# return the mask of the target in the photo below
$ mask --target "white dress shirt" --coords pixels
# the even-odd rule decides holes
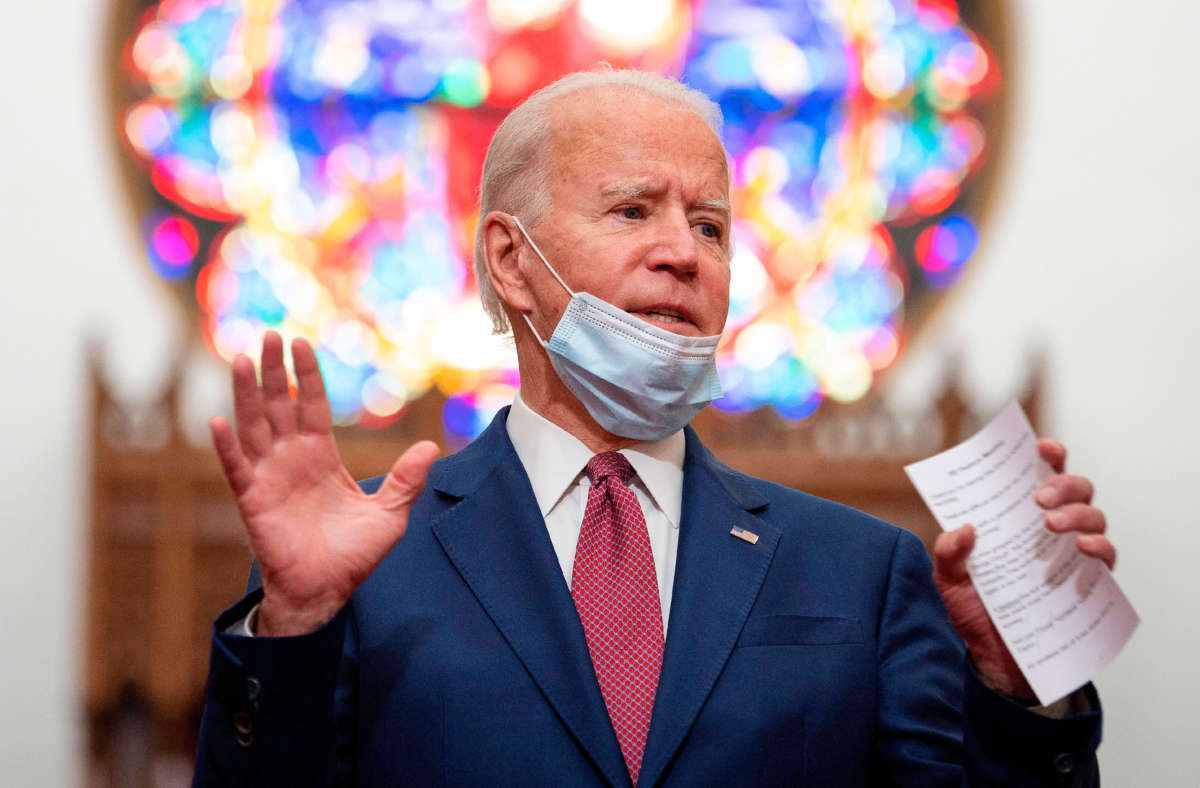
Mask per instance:
[[[524,467],[568,587],[571,585],[574,559],[590,485],[584,467],[594,454],[578,439],[531,410],[517,394],[508,416],[507,431],[519,459]],[[665,634],[669,616],[679,536],[685,439],[681,429],[663,440],[637,443],[620,451],[629,461],[636,473],[629,485],[635,494],[645,519],[655,566]]]

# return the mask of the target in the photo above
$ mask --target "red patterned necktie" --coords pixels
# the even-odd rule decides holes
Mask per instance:
[[[661,611],[655,568],[644,516],[633,491],[626,485],[634,472],[628,460],[616,451],[596,455],[587,463],[586,472],[591,483],[572,573],[572,594],[583,626],[589,651],[602,695],[632,780],[636,786],[642,762],[663,655],[664,642]]]

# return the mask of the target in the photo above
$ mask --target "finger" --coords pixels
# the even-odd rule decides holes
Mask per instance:
[[[382,505],[392,511],[406,511],[421,493],[424,488],[429,471],[440,450],[436,444],[430,441],[422,441],[413,445],[398,458],[377,494]]]
[[[1098,558],[1105,563],[1110,570],[1114,569],[1117,556],[1116,548],[1107,537],[1101,534],[1082,534],[1076,537],[1077,550],[1088,556]]]
[[[1065,469],[1065,463],[1067,451],[1063,444],[1055,440],[1042,438],[1038,442],[1038,446],[1039,454],[1053,469],[1057,473],[1063,473]]]
[[[235,438],[231,425],[224,418],[214,417],[209,423],[213,444],[228,482],[235,496],[239,497],[250,487],[253,473]]]
[[[1050,478],[1040,487],[1035,495],[1035,499],[1039,505],[1046,509],[1050,509],[1072,503],[1090,503],[1094,493],[1094,487],[1088,478],[1082,476],[1065,474],[1060,474]]]
[[[1080,503],[1072,503],[1060,507],[1048,512],[1045,516],[1046,525],[1049,530],[1060,533],[1071,531],[1086,533],[1104,533],[1106,529],[1106,519],[1103,511],[1091,505]]]
[[[276,331],[267,331],[263,338],[261,365],[262,391],[266,418],[275,435],[282,436],[293,434],[296,429],[296,408],[289,393],[287,373],[284,364],[282,339]]]
[[[323,381],[316,356],[310,344],[301,337],[292,341],[293,366],[297,377],[298,391],[297,407],[300,431],[308,433],[323,434],[331,431],[332,419]]]
[[[940,534],[935,541],[934,550],[934,561],[935,579],[943,583],[953,584],[969,580],[966,565],[966,560],[974,546],[975,534],[972,526],[966,525],[958,529]]]
[[[271,429],[264,415],[262,401],[253,363],[247,356],[240,354],[233,359],[232,370],[234,404],[237,432],[242,451],[250,463],[263,456],[270,450],[271,436]]]

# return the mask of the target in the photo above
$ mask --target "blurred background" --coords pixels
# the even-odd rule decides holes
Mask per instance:
[[[931,538],[930,524],[907,490],[898,466],[950,442],[1017,395],[1042,431],[1070,446],[1070,467],[1093,478],[1121,553],[1117,576],[1144,620],[1132,643],[1097,682],[1107,711],[1101,762],[1108,784],[1197,785],[1200,768],[1187,750],[1196,733],[1192,671],[1200,641],[1200,602],[1188,583],[1200,549],[1188,495],[1199,482],[1194,364],[1197,239],[1188,215],[1200,198],[1190,51],[1200,15],[1191,4],[997,2],[528,2],[174,2],[53,0],[11,10],[5,62],[3,229],[7,244],[0,338],[10,370],[0,400],[3,494],[0,779],[11,785],[183,784],[206,656],[205,621],[236,597],[248,560],[203,439],[206,416],[228,409],[224,362],[272,327],[317,344],[352,471],[376,473],[401,444],[422,435],[453,449],[476,434],[517,385],[512,349],[489,336],[469,272],[478,172],[487,138],[507,109],[559,74],[603,60],[678,74],[723,105],[738,219],[730,320],[719,360],[727,397],[701,417],[701,432],[732,465],[864,506]]]

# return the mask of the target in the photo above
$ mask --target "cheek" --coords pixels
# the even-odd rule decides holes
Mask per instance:
[[[712,279],[709,290],[713,297],[719,299],[728,308],[731,278],[731,271],[728,263],[721,263],[717,269]]]
[[[717,333],[723,330],[729,307],[729,289],[730,279],[728,267],[712,278],[705,289],[705,295],[712,318],[712,333]]]

